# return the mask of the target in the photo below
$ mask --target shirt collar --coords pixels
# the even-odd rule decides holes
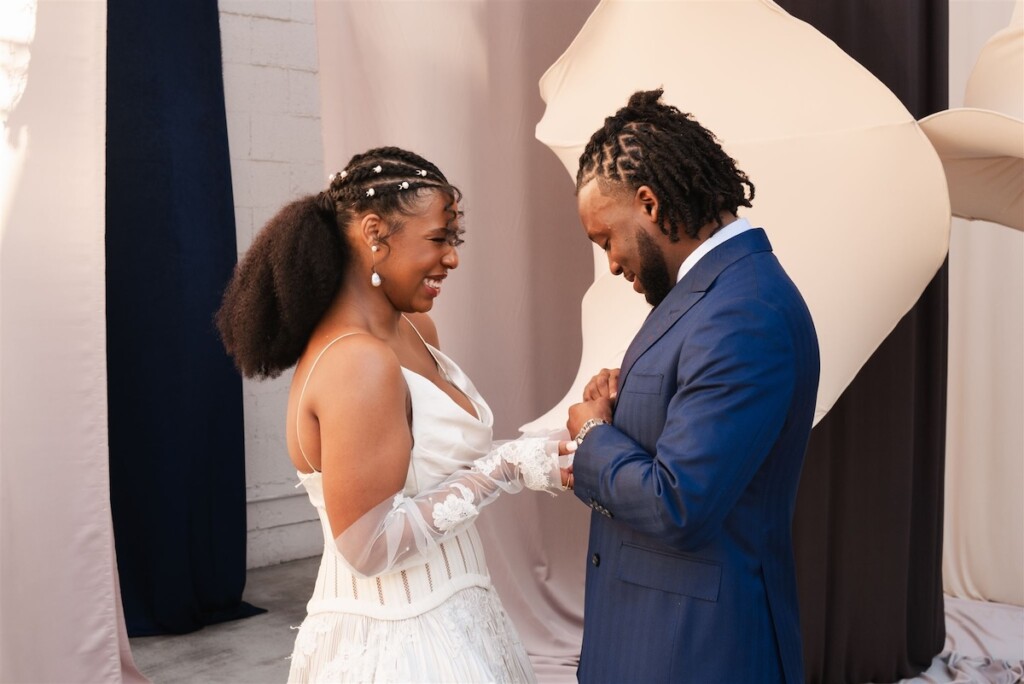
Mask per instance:
[[[677,275],[677,284],[693,268],[702,257],[716,247],[730,239],[752,228],[746,218],[737,218],[707,239],[684,260]]]

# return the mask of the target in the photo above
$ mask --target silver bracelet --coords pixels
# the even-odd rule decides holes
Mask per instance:
[[[591,429],[599,425],[606,425],[610,423],[604,419],[596,418],[591,418],[584,423],[574,439],[578,446],[581,444],[584,438]]]

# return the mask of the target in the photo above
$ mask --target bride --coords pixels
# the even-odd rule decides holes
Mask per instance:
[[[534,681],[528,657],[492,586],[474,520],[481,508],[503,491],[562,489],[570,476],[558,459],[572,448],[563,442],[527,439],[493,445],[491,410],[459,367],[440,351],[435,329],[427,313],[444,288],[447,273],[458,266],[461,240],[459,192],[432,163],[410,152],[389,146],[354,156],[344,170],[332,176],[328,189],[285,206],[260,232],[230,282],[216,320],[226,347],[246,377],[271,377],[296,364],[287,410],[287,442],[290,457],[323,525],[325,547],[316,584],[291,657],[289,682],[384,681]]]

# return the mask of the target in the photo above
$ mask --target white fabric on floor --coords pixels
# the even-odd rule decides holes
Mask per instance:
[[[976,684],[982,682],[997,684],[1014,684],[1024,679],[1024,608],[1019,606],[955,598],[947,595],[945,599],[945,620],[947,635],[943,650],[934,660],[930,668],[916,678],[901,680],[901,684]]]

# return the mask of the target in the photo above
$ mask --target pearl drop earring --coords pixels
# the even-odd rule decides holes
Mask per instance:
[[[371,277],[371,285],[374,287],[380,287],[382,282],[380,275],[376,272],[375,267],[375,259],[373,259],[373,264],[371,267],[372,274]],[[371,252],[374,254],[378,252],[379,248],[377,244],[371,245]]]

